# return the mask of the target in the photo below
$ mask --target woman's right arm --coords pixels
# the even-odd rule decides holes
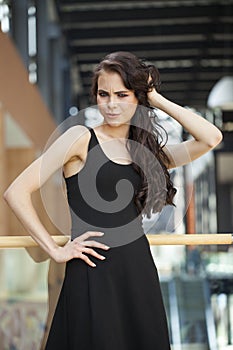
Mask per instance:
[[[54,172],[61,168],[73,157],[79,157],[81,163],[82,161],[81,156],[82,152],[80,150],[87,148],[90,132],[83,126],[72,127],[62,135],[36,160],[17,177],[4,194],[4,198],[32,237],[43,249],[53,259],[57,262],[65,262],[76,257],[82,259],[91,266],[95,266],[84,253],[92,255],[102,260],[102,257],[89,247],[98,247],[104,249],[108,249],[104,245],[91,240],[83,241],[95,236],[101,236],[103,233],[95,232],[88,232],[77,238],[73,241],[68,243],[63,247],[59,247],[47,231],[40,220],[33,206],[31,198],[32,193],[39,189],[48,179]]]

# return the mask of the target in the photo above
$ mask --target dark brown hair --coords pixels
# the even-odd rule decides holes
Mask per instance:
[[[154,87],[159,91],[160,81],[159,73],[154,65],[148,64],[141,60],[131,53],[127,52],[115,52],[106,56],[95,69],[93,79],[91,92],[96,104],[99,75],[104,71],[116,72],[120,75],[126,88],[133,91],[138,100],[138,107],[131,121],[127,146],[133,162],[133,166],[142,179],[140,188],[135,195],[135,201],[138,211],[150,217],[152,212],[157,212],[161,210],[163,206],[168,204],[173,205],[173,201],[176,191],[171,180],[167,167],[169,160],[163,149],[167,141],[167,132],[156,122],[156,114],[154,109],[150,105],[147,97],[148,91]],[[162,128],[166,136],[164,141],[161,132]],[[161,183],[161,175],[165,181],[165,187]],[[156,157],[158,162],[154,161]],[[132,140],[137,142],[130,142]]]

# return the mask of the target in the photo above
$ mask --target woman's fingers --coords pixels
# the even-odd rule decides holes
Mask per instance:
[[[105,234],[103,232],[93,231],[88,231],[84,233],[75,239],[75,240],[79,241],[79,242],[87,239],[91,237],[98,236],[96,237],[101,237]]]
[[[96,241],[92,240],[86,240],[86,239],[94,237],[100,237],[104,235],[104,233],[100,232],[92,231],[88,231],[76,238],[71,242],[72,243],[75,250],[75,256],[77,253],[77,257],[83,260],[89,265],[93,267],[97,266],[90,259],[86,254],[91,255],[101,260],[105,260],[105,257],[95,251],[92,247],[106,250],[110,249],[110,247],[106,245]]]
[[[105,258],[105,257],[95,251],[94,249],[83,247],[81,250],[82,253],[85,253],[93,256],[101,260],[104,260]]]
[[[83,260],[85,262],[92,267],[96,267],[96,264],[89,259],[89,257],[84,254],[80,254],[79,258]]]
[[[83,260],[89,265],[93,267],[96,267],[96,264],[91,261],[91,259],[85,254],[91,255],[101,260],[105,260],[105,257],[99,254],[93,250],[94,249],[84,247],[80,245],[77,250],[74,251],[73,256],[75,258],[79,258]]]
[[[152,77],[150,73],[149,74],[147,82],[150,86],[150,84],[153,80],[152,81]]]
[[[79,243],[87,247],[93,247],[102,249],[106,250],[110,249],[110,247],[106,245],[96,241],[84,241]]]
[[[83,244],[77,242],[75,243],[74,241],[74,245],[78,246],[77,247],[77,251],[79,252],[88,254],[93,256],[99,259],[104,260],[105,258],[105,257],[95,251],[94,249],[86,247],[84,244],[86,242],[83,242]]]

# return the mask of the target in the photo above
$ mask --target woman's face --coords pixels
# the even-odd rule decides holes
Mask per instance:
[[[138,101],[133,91],[126,88],[121,77],[118,73],[114,72],[107,72],[103,71],[100,75],[98,79],[97,102],[100,111],[103,116],[106,123],[113,126],[117,126],[129,123],[135,112],[137,107]]]

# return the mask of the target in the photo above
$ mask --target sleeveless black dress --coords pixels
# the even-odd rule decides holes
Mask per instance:
[[[91,129],[91,135],[86,163],[82,170],[77,174],[65,179],[72,220],[72,239],[87,231],[101,231],[105,233],[103,237],[95,239],[108,244],[111,248],[107,251],[100,249],[94,249],[107,258],[103,261],[90,256],[91,260],[96,263],[96,267],[89,266],[82,259],[73,259],[66,264],[66,274],[46,345],[46,350],[170,350],[167,323],[156,267],[153,260],[148,241],[142,230],[141,217],[138,213],[133,199],[133,195],[140,183],[140,179],[131,164],[127,165],[118,164],[108,159],[98,142],[95,132]]]

